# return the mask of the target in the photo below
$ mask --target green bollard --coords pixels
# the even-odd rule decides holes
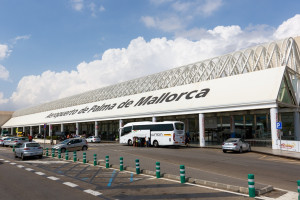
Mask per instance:
[[[86,161],[86,154],[87,153],[83,152],[83,162],[85,165]]]
[[[109,156],[106,156],[106,168],[109,168]]]
[[[156,162],[156,178],[160,178],[160,162]]]
[[[184,165],[180,165],[180,177],[181,183],[185,183],[185,166]]]
[[[69,160],[68,151],[69,150],[66,150],[65,155],[65,160]]]
[[[73,153],[73,161],[76,162],[77,160],[77,155],[75,150]]]
[[[252,174],[248,174],[248,181],[249,193],[249,197],[255,197],[255,186],[254,186],[255,184],[254,179],[254,175]]]
[[[55,150],[56,149],[52,148],[52,158],[54,158],[55,154]]]
[[[98,165],[97,164],[97,154],[94,154],[94,166]]]
[[[136,159],[136,174],[140,174],[140,168],[139,159]]]
[[[61,151],[62,150],[58,149],[58,158],[61,159]]]
[[[297,180],[298,190],[298,200],[300,200],[300,180]]]
[[[120,157],[120,171],[123,171],[124,167],[123,169],[123,157]]]
[[[13,144],[13,152],[15,152],[15,146]]]
[[[48,148],[46,148],[46,156],[50,155],[48,153]]]

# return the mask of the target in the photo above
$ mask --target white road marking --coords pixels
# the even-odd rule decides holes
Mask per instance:
[[[3,161],[5,159],[0,159],[0,161]]]
[[[33,169],[29,168],[24,169],[28,171],[33,171]]]
[[[42,164],[50,164],[65,163],[69,163],[66,161],[22,161],[25,163]]]
[[[7,160],[3,161],[7,163],[9,162],[11,162]]]
[[[103,194],[102,193],[89,189],[88,190],[84,190],[84,192],[91,194],[95,196],[99,196]]]
[[[65,182],[62,184],[64,184],[70,187],[76,187],[79,186],[75,184],[70,182]]]
[[[21,168],[25,167],[22,165],[17,165],[17,167]]]
[[[16,163],[9,163],[12,165],[16,165]]]
[[[52,176],[46,178],[53,180],[55,181],[60,179],[59,178]]]
[[[45,175],[45,173],[41,172],[35,172],[36,174],[41,175]]]

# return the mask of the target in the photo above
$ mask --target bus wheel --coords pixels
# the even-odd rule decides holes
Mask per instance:
[[[128,140],[128,146],[132,146],[132,141],[130,140]]]
[[[159,146],[158,141],[155,140],[153,143],[153,146],[156,148]]]

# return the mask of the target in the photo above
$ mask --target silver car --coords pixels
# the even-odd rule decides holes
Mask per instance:
[[[15,146],[19,145],[19,146],[26,142],[29,142],[29,139],[26,137],[16,137],[12,139],[8,144],[8,146],[12,147]]]
[[[86,139],[88,141],[86,142],[93,143],[100,143],[101,140],[100,137],[96,136],[91,136]]]
[[[224,142],[222,146],[223,152],[226,153],[228,151],[236,151],[242,153],[244,151],[251,151],[251,147],[250,144],[246,143],[243,139],[239,138],[230,138]]]
[[[56,149],[54,150],[58,150],[60,149],[63,154],[66,150],[71,151],[82,150],[84,151],[88,149],[88,145],[86,140],[83,138],[72,138],[70,139],[64,140],[64,141],[60,143],[53,146],[52,148]]]
[[[15,138],[13,137],[8,137],[4,139],[3,138],[2,145],[3,146],[7,146],[5,147],[9,146],[10,142]]]
[[[43,156],[43,149],[40,145],[39,143],[33,142],[26,142],[21,145],[22,146],[16,146],[19,147],[15,149],[15,158],[21,157],[20,158],[23,160],[28,157],[32,157],[37,156],[40,158],[44,157]]]

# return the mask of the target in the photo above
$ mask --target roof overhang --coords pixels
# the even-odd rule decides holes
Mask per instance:
[[[9,127],[32,126],[44,124],[53,124],[68,123],[90,121],[99,121],[142,117],[155,116],[178,115],[184,114],[201,113],[221,112],[242,110],[261,109],[269,108],[277,106],[277,97],[281,82],[285,71],[285,67],[278,67],[269,69],[222,78],[201,82],[164,89],[133,95],[117,98],[55,110],[27,115],[12,118],[2,126],[5,128]]]

